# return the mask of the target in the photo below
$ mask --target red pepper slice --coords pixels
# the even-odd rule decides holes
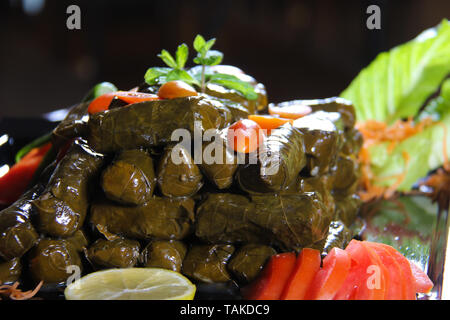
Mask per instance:
[[[51,147],[51,143],[48,143],[42,146],[31,150],[17,163],[12,166],[7,173],[0,178],[0,205],[4,206],[12,203],[18,199],[26,190],[32,179],[35,172],[36,171],[45,155]]]
[[[291,252],[292,253],[283,253],[272,256],[268,263],[264,268],[257,280],[248,287],[243,290],[244,297],[249,300],[277,300],[279,299],[286,284],[294,268],[296,260],[296,254]]]
[[[137,103],[139,102],[156,100],[161,99],[157,95],[153,94],[145,93],[130,91],[118,91],[104,94],[98,97],[92,101],[88,107],[88,113],[93,114],[107,110],[108,110],[109,106],[114,98],[116,97],[125,102],[129,104]]]

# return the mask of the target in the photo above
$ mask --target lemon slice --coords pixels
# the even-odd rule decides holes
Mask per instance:
[[[89,274],[70,284],[65,289],[64,293],[67,300],[192,300],[195,294],[196,288],[188,279],[179,273],[161,268],[128,268],[124,269],[110,269],[96,272]]]

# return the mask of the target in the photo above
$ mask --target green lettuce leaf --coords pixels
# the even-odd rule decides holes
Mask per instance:
[[[450,72],[450,24],[448,20],[443,20],[439,26],[425,31],[414,39],[378,55],[372,63],[361,71],[348,87],[341,93],[341,97],[345,98],[353,102],[355,106],[358,120],[362,121],[372,119],[386,122],[389,124],[400,118],[414,117],[430,95],[437,90],[441,82]]]
[[[397,190],[402,191],[409,191],[418,180],[426,176],[428,172],[443,165],[444,161],[444,149],[447,153],[447,160],[450,156],[450,80],[446,80],[442,86],[440,95],[429,103],[419,115],[418,118],[429,117],[436,121],[435,123],[419,133],[401,142],[389,153],[387,149],[389,144],[385,143],[376,145],[370,148],[371,166],[373,173],[380,179],[400,174],[406,171],[406,176]],[[377,184],[384,186],[389,186],[396,182],[396,178],[382,180],[378,180]],[[409,160],[406,164],[403,154],[406,153],[409,155]]]
[[[441,120],[449,112],[450,108],[450,79],[446,79],[443,84],[440,91],[440,95],[436,98],[431,100],[428,104],[417,117],[419,121],[425,118],[430,118],[435,121]]]

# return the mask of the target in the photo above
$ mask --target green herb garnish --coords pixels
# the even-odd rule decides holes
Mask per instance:
[[[187,45],[183,43],[184,44],[179,45],[177,49],[175,54],[175,58],[166,50],[162,50],[158,57],[160,57],[168,67],[157,67],[149,68],[146,73],[144,77],[146,82],[150,85],[161,85],[168,81],[177,80],[181,80],[187,83],[191,84],[198,85],[198,81],[188,74],[184,69],[184,67],[188,59],[189,50]]]
[[[186,72],[185,67],[188,58],[189,50],[187,45],[183,43],[178,47],[174,57],[166,50],[162,50],[158,56],[163,60],[167,67],[157,67],[149,68],[144,77],[146,83],[150,85],[161,85],[169,81],[180,80],[200,88],[201,92],[205,92],[206,84],[213,83],[235,91],[239,93],[250,100],[257,99],[257,94],[251,84],[241,80],[233,75],[213,72],[210,67],[220,64],[223,59],[223,53],[216,50],[210,50],[217,40],[214,38],[207,41],[200,35],[197,35],[194,40],[193,46],[198,55],[192,61],[202,68],[195,67]]]
[[[197,56],[194,60],[194,63],[198,64],[202,66],[201,77],[201,89],[203,93],[205,90],[205,76],[206,66],[213,66],[222,62],[223,56],[221,52],[214,50],[210,50],[212,46],[213,46],[215,42],[215,38],[206,41],[201,35],[197,35],[195,39],[193,44],[194,48],[197,52]]]

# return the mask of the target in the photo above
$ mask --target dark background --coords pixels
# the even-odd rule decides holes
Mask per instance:
[[[190,64],[193,57],[192,42],[197,32],[208,38],[217,37],[215,48],[225,53],[224,64],[236,65],[266,85],[270,100],[275,102],[296,98],[315,98],[338,95],[358,73],[366,65],[380,52],[411,39],[425,29],[436,25],[445,17],[450,17],[450,1],[446,0],[337,1],[251,0],[163,0],[155,1],[81,0],[0,0],[0,116],[29,117],[74,104],[97,82],[110,81],[124,91],[142,82],[147,67],[162,66],[162,61],[156,56],[163,47],[173,53],[178,44],[185,42],[190,46]],[[81,7],[81,30],[70,31],[66,27],[66,7],[75,3]],[[382,30],[366,29],[367,8],[371,3],[381,7]]]

